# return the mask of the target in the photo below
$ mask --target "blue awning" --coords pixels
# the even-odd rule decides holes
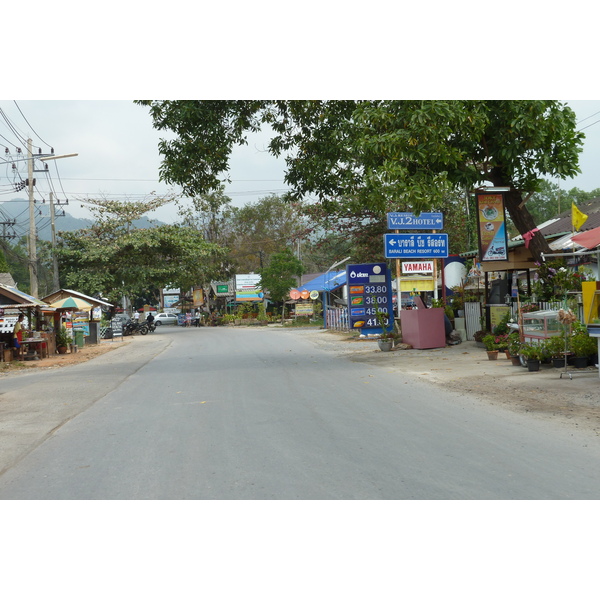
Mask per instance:
[[[319,292],[334,290],[346,284],[346,270],[341,271],[333,271],[322,274],[303,285],[298,287],[298,291],[311,291],[315,290]]]

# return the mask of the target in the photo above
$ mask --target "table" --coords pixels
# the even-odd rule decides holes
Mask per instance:
[[[33,350],[37,351],[39,358],[45,358],[49,356],[48,345],[44,339],[40,338],[35,339],[29,339],[21,341],[21,346],[23,350],[27,349],[27,355]]]

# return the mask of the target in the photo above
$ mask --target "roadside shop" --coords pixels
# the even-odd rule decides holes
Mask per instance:
[[[39,360],[49,356],[55,352],[55,321],[56,311],[46,303],[17,289],[16,287],[0,284],[0,361],[25,360]],[[13,341],[13,330],[20,314],[24,315],[20,344],[20,348],[15,348]]]

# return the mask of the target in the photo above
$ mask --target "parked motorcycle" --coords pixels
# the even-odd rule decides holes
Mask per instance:
[[[123,335],[133,335],[139,333],[142,335],[146,335],[149,331],[148,324],[144,322],[142,323],[137,323],[132,320],[130,320],[123,325]]]

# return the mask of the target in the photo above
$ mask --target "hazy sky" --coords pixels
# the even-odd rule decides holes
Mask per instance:
[[[132,101],[52,100],[16,101],[0,100],[0,109],[23,138],[32,137],[35,148],[47,153],[52,146],[56,155],[75,153],[79,156],[48,162],[57,198],[69,198],[68,212],[77,217],[89,216],[85,203],[76,200],[88,197],[98,197],[142,199],[154,192],[161,194],[177,189],[158,182],[160,158],[157,146],[161,134],[153,129],[147,108],[134,105]],[[231,184],[226,186],[226,192],[237,206],[254,201],[271,193],[281,193],[286,189],[283,180],[284,163],[268,154],[265,149],[266,135],[255,135],[247,146],[235,150],[231,160]],[[600,100],[568,101],[577,114],[578,126],[586,135],[584,150],[580,159],[581,175],[561,183],[565,190],[576,186],[586,191],[600,187]],[[4,145],[13,153],[17,138],[0,113],[0,151],[5,158]],[[16,196],[6,192],[12,165],[0,165],[0,203]],[[157,218],[169,222],[176,216],[174,208],[164,208],[152,214]],[[39,193],[46,196],[49,189],[44,174],[36,174]],[[26,177],[25,163],[21,163],[21,176]]]

